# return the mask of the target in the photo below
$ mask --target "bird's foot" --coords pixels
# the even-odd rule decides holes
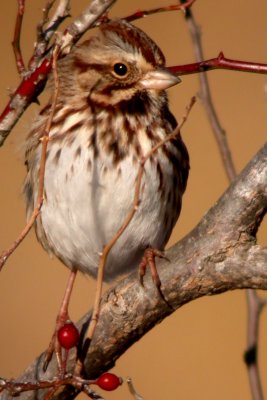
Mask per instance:
[[[139,277],[141,285],[143,286],[143,280],[146,272],[147,266],[148,268],[149,266],[153,282],[159,291],[161,286],[161,281],[158,274],[156,265],[155,260],[156,257],[163,258],[167,259],[163,252],[156,249],[151,248],[147,248],[145,251],[141,261],[139,265]]]
[[[158,274],[156,265],[155,260],[156,257],[163,258],[167,260],[169,260],[168,259],[163,252],[156,249],[151,248],[147,248],[144,253],[143,257],[139,265],[139,279],[142,286],[145,286],[143,285],[143,281],[146,271],[147,267],[149,267],[151,272],[152,279],[157,289],[159,296],[170,309],[173,310],[172,306],[169,303],[166,299],[161,289],[161,281]]]

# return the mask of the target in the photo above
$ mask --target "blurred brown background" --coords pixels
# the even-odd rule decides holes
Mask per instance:
[[[201,299],[187,305],[156,327],[126,353],[117,363],[115,372],[123,377],[131,376],[137,388],[145,399],[199,399],[211,400],[240,399],[247,400],[251,398],[246,370],[242,359],[246,341],[246,303],[244,290]],[[51,260],[38,244],[32,232],[8,262],[0,276],[0,376],[15,377],[47,346],[54,326],[54,321],[63,293],[67,277],[67,270],[56,260]],[[267,139],[267,111],[266,76],[225,71],[213,71],[208,74],[215,105],[228,136],[237,170],[241,170]],[[222,2],[211,0],[202,0],[195,3],[194,12],[202,31],[206,59],[215,57],[221,49],[227,57],[264,63],[267,59],[267,5],[266,0]],[[224,191],[228,184],[206,116],[199,100],[182,132],[191,156],[191,173],[181,217],[171,239],[173,243],[191,230],[205,213]],[[25,172],[21,147],[33,116],[38,110],[38,105],[32,105],[0,151],[1,222],[0,229],[0,250],[6,248],[16,237],[25,223],[25,216],[21,188]],[[137,22],[160,46],[166,55],[168,65],[186,64],[194,61],[192,48],[186,25],[181,11],[151,16]],[[9,90],[14,89],[19,81],[13,57],[11,43],[16,13],[16,1],[2,2],[0,15],[1,59],[0,68],[1,110],[6,105]],[[45,0],[26,1],[26,13],[22,39],[22,48],[26,61],[30,56],[35,38],[35,27],[40,18]],[[71,316],[75,321],[92,305],[95,283],[91,279],[79,276],[71,302]],[[170,90],[171,107],[178,119],[182,116],[191,96],[198,92],[198,76],[182,77],[182,84]],[[169,0],[145,0],[127,1],[119,0],[111,13],[114,17],[124,16],[137,10],[171,4]],[[264,389],[267,394],[266,374],[267,370],[267,314],[265,309],[261,321],[260,344],[260,366]],[[113,393],[104,394],[107,399],[131,399],[125,385]],[[72,16],[77,15],[89,2],[85,0],[75,0],[72,7]],[[260,243],[267,245],[267,225],[265,220],[258,237]]]

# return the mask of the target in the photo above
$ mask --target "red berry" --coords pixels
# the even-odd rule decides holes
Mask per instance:
[[[95,384],[99,386],[102,389],[108,391],[112,391],[118,388],[122,383],[122,382],[121,378],[120,378],[114,374],[110,373],[104,373],[96,380]]]
[[[59,329],[58,334],[58,340],[61,346],[67,350],[77,345],[79,340],[79,332],[75,325],[70,321],[68,321]]]

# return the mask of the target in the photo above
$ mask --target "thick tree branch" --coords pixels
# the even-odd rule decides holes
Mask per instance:
[[[159,297],[150,276],[146,276],[144,289],[140,284],[135,273],[121,281],[118,285],[107,292],[102,300],[100,317],[92,343],[85,363],[86,375],[91,378],[110,368],[119,356],[164,318],[183,305],[202,296],[211,295],[235,289],[252,288],[267,289],[267,249],[255,244],[255,236],[258,228],[267,210],[267,143],[249,164],[218,201],[203,218],[193,231],[167,251],[167,256],[170,261],[160,260],[158,264],[163,293],[170,307]],[[39,379],[48,379],[56,375],[56,363],[52,361],[45,375],[42,370],[42,356],[40,356],[18,380],[25,381]],[[56,398],[69,399],[75,395],[75,390],[69,388],[60,390]],[[83,332],[88,323],[90,313],[79,322]],[[21,399],[33,399],[34,395],[31,391],[21,394]],[[0,399],[7,399],[7,392],[2,392]],[[71,353],[70,364],[74,363],[75,353]],[[40,392],[38,398],[44,398]]]

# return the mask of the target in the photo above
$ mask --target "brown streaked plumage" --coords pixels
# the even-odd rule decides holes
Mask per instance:
[[[165,59],[160,49],[143,31],[125,21],[114,21],[100,27],[97,35],[79,46],[68,56],[59,63],[58,68],[60,89],[55,114],[53,118],[48,146],[49,156],[47,160],[45,175],[45,200],[36,224],[36,233],[39,241],[48,252],[55,255],[68,267],[96,276],[99,253],[120,227],[133,203],[134,188],[140,159],[159,141],[171,133],[176,126],[176,122],[168,107],[168,101],[165,89],[179,82],[177,78],[165,69]],[[139,263],[146,248],[151,247],[163,250],[180,213],[182,198],[186,185],[189,167],[188,153],[181,138],[177,137],[163,146],[147,161],[142,181],[141,203],[133,219],[110,253],[106,264],[105,279],[109,280],[134,268]],[[33,209],[37,198],[39,165],[41,150],[40,137],[50,111],[50,102],[40,113],[34,124],[27,140],[26,161],[28,171],[24,187],[28,216]]]

